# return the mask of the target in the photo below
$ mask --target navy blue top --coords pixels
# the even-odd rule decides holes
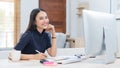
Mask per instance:
[[[44,51],[51,47],[51,39],[50,34],[44,31],[41,33],[36,30],[34,31],[29,31],[24,33],[17,44],[14,48],[14,49],[19,50],[21,50],[21,53],[24,54],[35,54],[38,53],[34,50],[37,50],[43,53],[46,52]]]

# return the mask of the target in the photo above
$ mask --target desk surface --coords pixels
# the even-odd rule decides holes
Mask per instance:
[[[35,60],[25,61],[13,62],[7,59],[0,59],[0,68],[120,68],[120,59],[116,59],[116,61],[114,63],[110,64],[101,64],[93,63],[85,62],[90,60],[92,59],[85,60],[80,62],[68,64],[63,65],[65,64],[59,64],[55,66],[45,66],[39,63],[39,60]],[[59,49],[57,53],[59,55],[57,56],[64,55],[69,55],[67,56],[81,53],[84,53],[84,49],[72,48],[74,49]],[[6,53],[2,53],[0,56],[2,55],[2,56]]]
[[[29,68],[27,67],[32,68],[120,68],[120,59],[118,59],[114,62],[116,63],[108,64],[100,64],[92,63],[80,62],[68,64],[59,64],[55,66],[45,66],[40,63],[39,62],[38,60],[34,60],[24,61],[13,62],[7,59],[1,59],[0,62],[0,68]]]

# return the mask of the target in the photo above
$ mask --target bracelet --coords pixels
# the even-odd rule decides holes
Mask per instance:
[[[56,37],[52,37],[52,39],[56,39]]]

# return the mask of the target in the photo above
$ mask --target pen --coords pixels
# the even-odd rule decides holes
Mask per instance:
[[[38,54],[42,53],[37,50],[35,50]],[[46,55],[43,56],[48,57]]]
[[[40,54],[41,53],[37,50],[35,50],[36,52]]]
[[[82,55],[80,54],[76,55],[78,54],[73,55],[77,57],[77,58],[81,58]]]

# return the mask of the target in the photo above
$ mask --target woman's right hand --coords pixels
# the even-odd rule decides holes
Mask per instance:
[[[35,60],[46,59],[47,57],[47,55],[43,53],[39,53],[41,54],[35,54],[34,57]]]

